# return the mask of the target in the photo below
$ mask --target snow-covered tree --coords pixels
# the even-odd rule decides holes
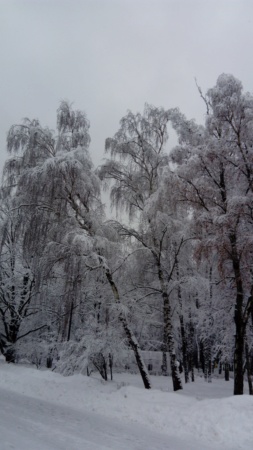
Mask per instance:
[[[28,255],[23,249],[22,244],[22,232],[25,226],[25,218],[20,215],[16,209],[12,210],[8,200],[2,198],[1,217],[0,268],[0,349],[8,362],[14,362],[16,357],[16,344],[21,339],[45,327],[41,324],[35,323],[34,318],[40,311],[37,301],[38,299],[38,291],[36,261],[32,254]]]
[[[191,205],[193,217],[200,240],[199,252],[207,256],[216,253],[220,276],[230,289],[230,301],[234,309],[235,337],[234,366],[235,373],[234,382],[234,394],[243,394],[243,361],[245,333],[252,305],[252,242],[252,166],[252,140],[253,124],[252,117],[253,97],[249,94],[243,94],[241,83],[230,75],[222,75],[218,78],[216,86],[208,91],[205,99],[207,110],[206,129],[197,125],[192,121],[188,121],[180,114],[175,115],[173,125],[179,135],[179,146],[173,151],[172,160],[179,165],[177,173],[181,183],[180,200],[186,204]]]
[[[132,227],[114,221],[113,225],[121,237],[128,238],[135,241],[138,249],[149,263],[153,276],[150,286],[159,291],[163,312],[164,340],[163,349],[169,352],[174,391],[182,388],[176,357],[176,351],[172,318],[172,308],[170,295],[173,290],[173,276],[175,278],[178,256],[184,244],[189,239],[187,223],[178,204],[174,203],[173,188],[173,177],[168,166],[168,155],[166,151],[166,143],[168,138],[167,125],[172,112],[146,105],[143,114],[128,112],[126,116],[121,119],[119,130],[114,137],[106,139],[106,152],[110,154],[110,159],[100,168],[100,177],[104,180],[112,180],[111,196],[112,204],[119,210],[125,210],[128,214]]]
[[[128,323],[127,318],[120,309],[120,295],[106,260],[106,256],[101,249],[101,243],[104,237],[102,222],[103,216],[103,209],[100,198],[100,182],[94,171],[88,151],[89,140],[89,123],[84,113],[80,111],[74,111],[68,103],[64,101],[60,105],[57,114],[57,134],[46,128],[41,127],[38,121],[31,121],[27,119],[20,125],[12,126],[8,134],[7,142],[9,152],[15,155],[5,164],[3,191],[7,195],[13,195],[15,207],[27,213],[29,224],[24,233],[23,245],[26,252],[35,252],[43,248],[41,256],[44,260],[45,272],[41,271],[41,279],[46,276],[48,267],[53,268],[60,260],[65,266],[65,274],[69,283],[73,283],[73,279],[80,271],[80,266],[84,273],[103,269],[119,311],[118,317],[126,334],[129,344],[134,351],[139,369],[146,388],[151,388],[148,373],[140,353],[139,345]]]

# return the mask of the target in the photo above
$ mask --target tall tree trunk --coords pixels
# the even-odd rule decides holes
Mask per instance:
[[[167,354],[168,350],[166,342],[166,336],[165,331],[164,329],[163,336],[162,354],[162,374],[165,376],[169,375],[168,374],[168,367]]]
[[[194,372],[194,328],[193,324],[191,320],[191,310],[189,313],[189,336],[188,355],[188,362],[189,370],[191,374],[191,381],[193,382],[195,381]]]
[[[246,339],[245,348],[246,366],[247,375],[249,390],[249,394],[253,396],[252,374],[251,376],[251,360],[250,355],[249,348],[247,340]]]
[[[212,308],[213,293],[212,278],[212,265],[209,270],[209,283],[210,287],[209,296],[209,308],[208,315],[206,319],[207,332],[207,336],[204,340],[204,349],[203,347],[204,353],[204,374],[205,380],[209,382],[209,383],[212,382],[212,345],[213,341],[212,332],[213,325]]]
[[[204,342],[204,375],[205,381],[212,382],[212,370],[211,351],[211,344],[209,338],[207,338]]]
[[[229,381],[229,364],[226,360],[225,365],[225,381]]]
[[[191,381],[194,382],[195,382],[194,366],[195,365],[192,365],[191,368]]]
[[[184,320],[182,315],[180,315],[180,327],[182,343],[182,347],[183,365],[184,371],[185,383],[188,383],[189,381],[189,372],[188,361],[187,342],[185,328],[184,324]]]
[[[235,314],[236,328],[235,342],[234,361],[234,395],[243,395],[244,390],[243,355],[244,351],[244,338],[245,332],[240,311],[236,308]]]
[[[109,366],[110,370],[111,382],[113,379],[113,356],[110,352],[109,355]]]
[[[164,307],[164,311],[165,327],[168,349],[168,351],[170,356],[171,374],[172,374],[173,390],[175,391],[183,389],[181,379],[179,373],[179,369],[178,364],[176,359],[176,355],[174,341],[173,333],[172,328],[172,324],[170,310],[170,305],[169,308],[165,301]]]
[[[172,320],[171,307],[169,297],[165,287],[162,270],[158,264],[158,275],[160,283],[161,291],[162,291],[163,305],[164,329],[166,343],[170,357],[171,373],[172,374],[173,390],[176,391],[182,389],[182,384],[179,372],[178,364],[176,358],[175,346],[173,333]]]
[[[71,304],[69,318],[68,330],[67,341],[69,341],[71,336],[72,321],[73,317],[74,301],[72,297]]]
[[[141,353],[141,350],[138,342],[128,323],[127,318],[121,312],[119,315],[119,319],[122,325],[128,340],[129,345],[132,349],[134,353],[137,365],[145,387],[147,389],[151,389],[151,384],[149,374]],[[108,281],[111,287],[114,297],[116,303],[120,305],[120,298],[118,290],[116,284],[115,284],[111,273],[108,268],[107,268],[105,273]]]
[[[189,382],[189,371],[188,362],[187,347],[187,343],[186,334],[183,315],[182,302],[182,297],[181,288],[179,283],[180,279],[179,270],[178,260],[176,256],[175,264],[177,277],[178,286],[177,290],[179,306],[180,310],[179,317],[180,323],[180,327],[182,346],[182,354],[185,383]]]
[[[235,305],[234,318],[236,330],[235,339],[234,362],[234,395],[243,395],[244,387],[243,359],[244,349],[245,328],[243,318],[243,296],[244,298],[242,281],[240,269],[240,259],[237,252],[236,243],[236,236],[234,233],[230,235],[231,250],[231,254],[234,274],[235,275],[236,295],[236,301]]]

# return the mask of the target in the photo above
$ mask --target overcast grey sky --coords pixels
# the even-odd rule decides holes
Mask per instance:
[[[6,134],[10,126],[25,117],[40,119],[42,124],[55,128],[55,112],[61,99],[73,101],[76,108],[85,110],[91,123],[91,155],[96,166],[103,156],[105,138],[111,136],[117,131],[120,118],[130,109],[135,112],[142,111],[145,102],[168,108],[177,106],[190,118],[194,117],[203,123],[205,110],[196,88],[194,76],[205,91],[214,85],[219,74],[231,73],[243,82],[245,90],[253,92],[253,60],[252,55],[253,33],[253,0],[0,0],[0,169],[7,157],[5,146]]]

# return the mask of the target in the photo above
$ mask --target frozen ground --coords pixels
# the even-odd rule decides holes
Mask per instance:
[[[253,450],[253,397],[248,395],[232,397],[231,394],[233,389],[232,382],[215,379],[210,385],[200,378],[194,383],[184,386],[184,390],[179,393],[173,393],[169,378],[164,377],[152,377],[154,388],[150,391],[143,390],[139,376],[126,374],[115,374],[115,382],[103,382],[97,377],[88,377],[77,375],[70,377],[63,377],[57,373],[20,366],[9,365],[0,360],[0,450],[152,450]]]

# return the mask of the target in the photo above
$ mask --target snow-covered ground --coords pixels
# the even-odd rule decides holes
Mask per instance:
[[[152,377],[153,389],[149,391],[143,390],[140,379],[137,375],[123,374],[114,374],[115,381],[103,382],[98,376],[90,377],[79,375],[64,377],[51,371],[39,370],[19,365],[9,365],[0,360],[0,450],[126,450],[240,450],[253,450],[253,397],[248,395],[232,397],[233,383],[215,378],[212,383],[205,383],[203,378],[197,378],[196,382],[185,386],[183,392],[173,393],[170,379],[166,377]]]

